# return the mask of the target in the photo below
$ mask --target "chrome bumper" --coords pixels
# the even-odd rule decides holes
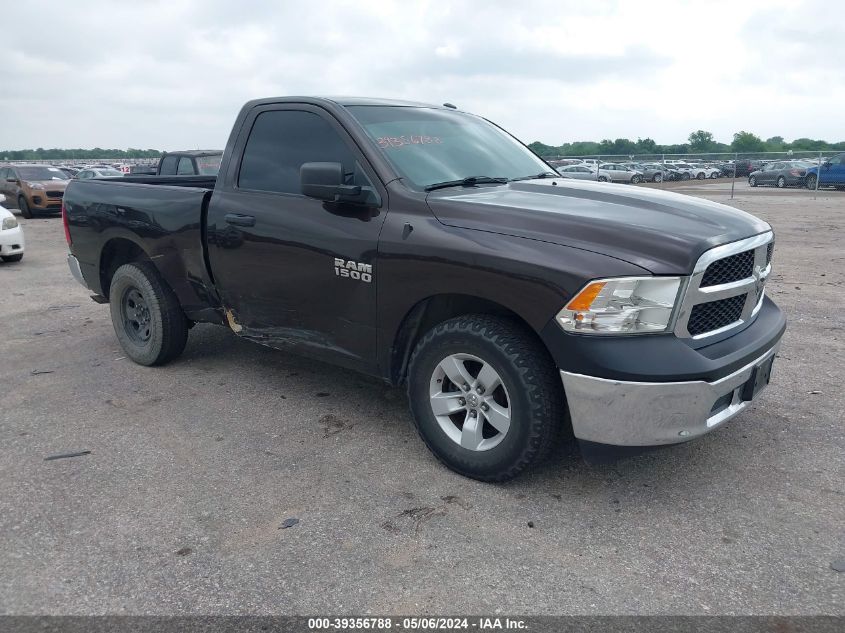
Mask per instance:
[[[659,383],[619,381],[599,378],[564,371],[560,372],[569,406],[574,434],[579,439],[604,444],[623,446],[653,446],[684,442],[705,434],[726,422],[745,409],[749,402],[741,399],[742,388],[751,377],[755,368],[776,354],[780,343],[741,369],[714,382],[694,381]]]
[[[87,289],[88,285],[83,276],[81,270],[79,263],[76,257],[71,254],[68,254],[68,265],[71,273],[75,280],[77,281]]]

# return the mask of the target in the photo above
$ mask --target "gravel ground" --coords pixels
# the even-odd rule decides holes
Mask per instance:
[[[791,194],[742,190],[732,204],[771,221],[778,235],[770,292],[791,321],[769,389],[748,411],[721,429],[697,441],[603,467],[588,467],[570,447],[543,467],[507,485],[480,484],[440,467],[412,430],[403,392],[343,370],[262,348],[213,325],[194,328],[184,356],[165,368],[143,368],[125,359],[114,338],[107,307],[92,303],[66,270],[63,232],[58,218],[24,220],[28,249],[21,264],[0,264],[0,614],[347,614],[351,613],[694,614],[845,614],[845,576],[831,567],[845,558],[845,432],[843,428],[845,356],[845,193]],[[87,450],[90,455],[45,462],[49,455]],[[721,187],[711,198],[727,203]]]

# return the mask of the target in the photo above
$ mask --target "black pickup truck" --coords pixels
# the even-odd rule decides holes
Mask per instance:
[[[377,376],[394,385],[406,385],[413,421],[426,444],[442,462],[459,473],[489,482],[509,479],[551,452],[558,437],[572,432],[588,458],[682,442],[717,428],[745,408],[768,382],[786,320],[764,291],[773,253],[773,231],[767,223],[737,209],[685,196],[613,184],[565,180],[515,138],[487,120],[449,107],[372,99],[274,98],[247,102],[233,127],[218,177],[126,177],[120,180],[73,181],[65,193],[63,210],[71,272],[100,302],[108,301],[117,337],[129,358],[145,366],[167,363],[183,352],[190,327],[197,321],[226,325],[238,336]]]

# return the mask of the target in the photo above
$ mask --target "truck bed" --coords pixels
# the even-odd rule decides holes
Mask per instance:
[[[101,272],[108,271],[110,254],[118,247],[126,248],[129,241],[154,260],[177,294],[187,314],[209,318],[209,310],[213,311],[218,302],[207,270],[202,221],[214,187],[215,177],[169,176],[132,176],[119,179],[96,179],[70,182],[64,197],[65,212],[73,242],[73,250],[79,261],[82,273],[94,291],[108,297],[108,288],[103,286]]]

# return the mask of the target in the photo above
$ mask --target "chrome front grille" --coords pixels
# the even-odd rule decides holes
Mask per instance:
[[[689,280],[675,326],[675,334],[682,338],[702,339],[729,331],[753,319],[762,304],[766,279],[771,271],[771,260],[773,248],[773,233],[770,231],[757,236],[714,248],[704,253],[699,259]]]

